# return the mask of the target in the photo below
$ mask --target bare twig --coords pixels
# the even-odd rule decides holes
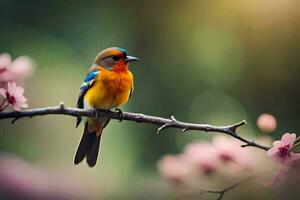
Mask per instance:
[[[136,113],[123,112],[122,115],[118,112],[107,110],[88,110],[75,108],[65,107],[63,103],[58,106],[41,108],[24,110],[19,112],[15,111],[11,112],[0,112],[0,119],[13,119],[12,123],[16,122],[19,118],[29,117],[31,118],[36,116],[51,115],[67,115],[75,117],[79,116],[96,117],[106,116],[112,119],[125,120],[146,123],[159,125],[160,126],[157,130],[158,135],[163,130],[167,128],[176,128],[180,129],[184,132],[194,130],[198,131],[213,132],[217,132],[226,134],[231,136],[245,143],[243,147],[250,146],[258,148],[265,150],[271,148],[257,143],[241,136],[237,134],[236,130],[237,128],[246,124],[245,120],[235,124],[226,126],[214,126],[206,124],[199,124],[182,122],[175,119],[172,115],[170,119],[159,117]]]
[[[230,191],[236,187],[239,186],[245,182],[250,180],[250,179],[254,178],[254,176],[250,176],[250,177],[243,179],[239,181],[237,181],[233,184],[221,190],[203,190],[199,193],[201,194],[205,194],[208,193],[217,194],[219,195],[216,200],[220,200],[224,197],[225,193]]]

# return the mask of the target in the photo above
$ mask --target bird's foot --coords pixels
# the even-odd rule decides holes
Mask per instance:
[[[122,122],[124,118],[124,114],[122,110],[118,108],[115,108],[115,111],[118,112],[119,116],[119,122]]]

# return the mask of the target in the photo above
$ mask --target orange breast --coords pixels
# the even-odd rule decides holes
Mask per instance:
[[[127,70],[125,71],[110,71],[105,69],[101,69],[101,73],[100,74],[95,81],[93,85],[86,94],[84,99],[90,107],[95,107],[101,109],[109,109],[114,108],[126,103],[128,101],[131,89],[133,88],[133,76],[131,72]]]

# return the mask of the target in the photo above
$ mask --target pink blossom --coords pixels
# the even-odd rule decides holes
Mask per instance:
[[[54,168],[56,169],[43,168],[39,167],[16,156],[11,154],[7,154],[3,152],[0,152],[0,180],[1,199],[51,199],[95,199],[96,194],[98,197],[99,190],[91,183],[91,179],[81,175],[77,170],[70,170],[70,168],[62,169]]]
[[[196,167],[196,169],[205,174],[208,175],[216,171],[216,170],[218,166],[218,161],[215,150],[211,144],[202,142],[198,142],[200,143],[196,143],[188,144],[186,147],[184,151],[184,155],[187,161],[188,161]]]
[[[185,181],[183,180],[187,177],[191,170],[190,169],[190,165],[181,157],[183,156],[179,156],[165,155],[158,163],[158,167],[162,176],[166,178],[168,180],[174,183],[181,183]]]
[[[33,72],[33,69],[32,64],[33,66],[32,59],[30,57],[26,56],[20,56],[13,61],[10,66],[10,71],[17,75],[18,77],[23,79],[31,76]]]
[[[215,136],[212,143],[216,150],[217,157],[219,158],[221,162],[226,163],[233,163],[237,165],[238,167],[247,168],[252,166],[253,164],[253,158],[251,152],[247,149],[241,147],[241,143],[235,139],[224,136]]]
[[[261,114],[258,118],[257,121],[257,125],[261,131],[266,132],[264,133],[269,133],[273,132],[276,128],[277,127],[277,123],[276,119],[273,115],[264,113],[265,114]]]
[[[11,59],[10,55],[6,53],[2,53],[4,54],[0,54],[0,84],[2,84],[6,82],[14,82],[21,83],[24,79],[29,77],[32,75],[33,71],[33,63],[31,58],[27,56],[23,56],[16,58],[13,62]]]
[[[9,54],[5,53],[1,54],[0,55],[0,68],[3,68],[7,66],[11,63],[11,58]]]
[[[0,106],[0,110],[6,109],[5,108],[9,105],[16,111],[20,111],[22,107],[23,108],[27,108],[28,106],[26,102],[27,102],[27,99],[23,96],[24,90],[23,88],[16,85],[16,83],[10,83],[9,81],[7,89],[0,88],[0,97],[1,95],[4,99]]]
[[[0,55],[0,83],[2,82],[6,82],[16,79],[16,77],[9,69],[8,71],[8,67],[11,63],[11,58],[9,54],[5,53],[1,54]]]
[[[285,184],[285,183],[290,181],[294,182],[295,181],[299,182],[300,175],[299,177],[300,164],[299,160],[296,160],[292,162],[288,165],[280,165],[273,178],[270,183],[267,183],[267,185],[277,185],[279,186]]]
[[[285,133],[281,138],[281,140],[276,140],[278,141],[273,142],[273,147],[267,151],[267,155],[276,161],[280,162],[281,164],[288,165],[297,160],[300,159],[300,153],[297,153],[291,152],[291,150],[296,139],[296,134],[292,133],[293,134],[287,133]]]

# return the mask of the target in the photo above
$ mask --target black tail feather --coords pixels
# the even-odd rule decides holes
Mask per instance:
[[[98,154],[100,141],[100,137],[101,136],[97,137],[95,132],[89,132],[88,129],[88,123],[86,123],[84,128],[84,132],[78,147],[76,153],[74,160],[74,164],[79,164],[87,155],[87,161],[89,166],[92,167],[96,165]]]
[[[88,163],[89,167],[94,167],[96,165],[99,151],[100,147],[100,143],[101,135],[97,137],[95,134],[96,137],[93,142],[93,143],[87,153],[86,162]]]

